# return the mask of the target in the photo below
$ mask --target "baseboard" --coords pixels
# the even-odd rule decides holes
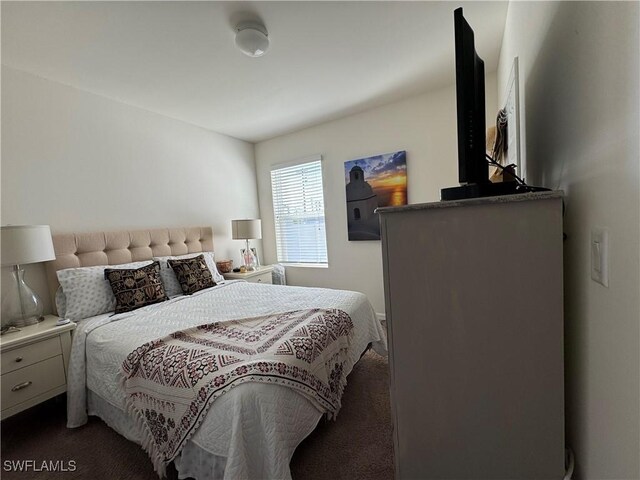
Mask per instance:
[[[382,322],[386,321],[386,315],[384,313],[380,313],[376,312],[375,314],[378,320]]]

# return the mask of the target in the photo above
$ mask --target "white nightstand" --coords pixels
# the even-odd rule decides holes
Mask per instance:
[[[66,391],[66,381],[71,345],[71,335],[77,324],[71,322],[62,326],[54,326],[59,317],[47,314],[44,321],[37,324],[20,328],[20,332],[8,333],[0,336],[1,395],[0,400],[1,420]]]
[[[235,272],[231,272],[223,274],[224,278],[228,280],[245,280],[248,282],[257,283],[272,284],[272,276],[273,266],[262,266],[253,271],[243,273]]]

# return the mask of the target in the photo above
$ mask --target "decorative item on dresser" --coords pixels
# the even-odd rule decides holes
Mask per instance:
[[[34,325],[23,327],[19,330],[0,336],[0,342],[2,393],[0,399],[2,419],[6,418],[66,391],[66,377],[68,369],[72,332],[77,325],[71,321],[58,326],[59,317],[47,315],[43,321]]]
[[[50,227],[46,225],[12,225],[0,227],[2,244],[1,257],[2,266],[12,265],[14,280],[2,303],[3,318],[2,326],[14,326],[21,327],[34,324],[42,320],[43,306],[40,297],[24,282],[24,271],[21,267],[22,264],[38,263],[55,259],[55,255],[51,237]]]
[[[272,284],[272,276],[273,266],[262,266],[257,268],[253,271],[249,271],[245,273],[235,272],[223,273],[225,279],[230,280],[245,280],[249,282],[255,283],[259,283]]]
[[[380,209],[386,310],[388,324],[390,381],[396,469],[396,478],[444,479],[513,478],[525,479],[564,478],[563,260],[562,192],[544,192],[385,208]],[[412,242],[415,248],[407,249],[407,242]]]
[[[243,264],[247,271],[254,271],[258,264],[257,259],[249,245],[249,239],[261,239],[261,219],[240,219],[238,220],[232,220],[232,239],[246,240],[246,247],[243,252],[242,255]]]

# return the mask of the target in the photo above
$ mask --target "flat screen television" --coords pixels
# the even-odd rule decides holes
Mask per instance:
[[[489,168],[486,156],[485,86],[484,63],[476,52],[474,42],[474,32],[465,19],[462,8],[457,8],[454,12],[457,116],[458,156],[458,169],[460,186],[441,189],[441,200],[450,200],[517,193],[515,182],[491,183],[489,179]]]

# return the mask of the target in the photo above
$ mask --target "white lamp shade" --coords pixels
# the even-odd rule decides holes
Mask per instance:
[[[235,39],[236,46],[245,54],[251,57],[258,57],[263,55],[267,51],[270,42],[268,36],[261,26],[254,25],[238,26],[238,29]]]
[[[232,220],[232,239],[261,239],[261,219],[242,219],[240,220]]]
[[[0,230],[1,234],[1,262],[2,266],[34,263],[47,261],[55,259],[55,254],[52,241],[50,227],[47,225],[22,225],[20,226],[2,226]]]

